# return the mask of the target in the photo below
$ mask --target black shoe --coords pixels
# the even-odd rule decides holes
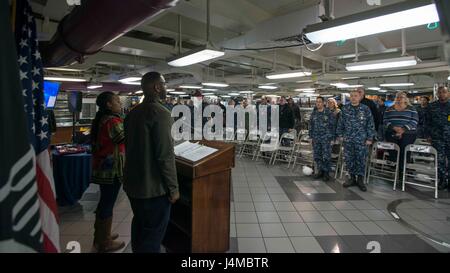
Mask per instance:
[[[447,188],[448,186],[448,184],[446,180],[444,179],[440,179],[439,183],[438,184],[438,190],[443,190]]]
[[[316,179],[322,178],[324,174],[322,170],[320,170],[318,174],[317,172],[316,176],[315,174],[313,178]]]
[[[343,187],[348,188],[346,187],[356,186],[356,177],[355,175],[351,175],[349,179],[343,184]]]
[[[328,172],[324,172],[324,174],[322,178],[322,179],[324,182],[328,182],[330,180],[329,173]]]
[[[361,191],[366,192],[367,190],[367,189],[364,183],[364,176],[358,176],[357,181],[358,186]]]

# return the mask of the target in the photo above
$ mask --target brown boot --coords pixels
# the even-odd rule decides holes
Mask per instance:
[[[94,242],[93,251],[101,253],[106,252],[113,252],[118,250],[124,247],[125,243],[122,241],[117,241],[113,239],[111,235],[112,217],[102,220],[97,218],[94,226],[95,230],[94,235]]]

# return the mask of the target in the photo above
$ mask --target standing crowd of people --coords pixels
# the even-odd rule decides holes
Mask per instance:
[[[118,235],[111,233],[114,203],[122,186],[130,201],[133,213],[131,228],[131,244],[133,252],[159,252],[169,220],[171,207],[180,197],[175,164],[174,147],[171,131],[173,120],[170,110],[177,104],[173,99],[167,99],[165,79],[159,72],[149,72],[142,77],[141,83],[145,99],[128,113],[125,119],[121,116],[121,103],[119,97],[110,91],[98,95],[96,103],[99,109],[92,125],[91,140],[93,151],[93,163],[92,182],[100,185],[100,199],[95,216],[93,249],[99,252],[110,252],[124,247],[124,242],[118,240]],[[345,162],[350,178],[344,183],[344,187],[358,186],[363,192],[367,190],[363,182],[366,160],[370,145],[380,138],[400,145],[402,157],[405,147],[415,141],[417,137],[427,139],[438,152],[439,176],[439,190],[448,188],[448,163],[450,159],[450,103],[448,89],[441,86],[438,91],[438,100],[431,103],[424,96],[418,109],[412,106],[405,92],[397,93],[394,106],[386,108],[382,99],[378,100],[378,105],[365,97],[364,89],[359,88],[351,92],[349,104],[339,107],[336,100],[318,97],[310,121],[309,135],[312,140],[315,161],[318,169],[315,177],[328,181],[331,168],[330,160],[333,141],[340,140],[344,144]],[[300,132],[302,116],[299,105],[292,100],[282,97],[279,101],[279,118],[280,134],[294,130]],[[268,118],[269,122],[273,100],[263,97],[257,107],[267,104]],[[245,99],[239,102],[245,109],[250,103]],[[185,101],[184,104],[193,109],[193,101]],[[227,105],[236,105],[236,101],[230,100]],[[216,102],[224,110],[224,104]]]
[[[314,158],[317,168],[316,179],[321,177],[325,181],[329,180],[328,172],[330,171],[331,149],[333,141],[340,140],[344,147],[344,158],[346,167],[350,178],[342,185],[345,187],[358,186],[362,192],[367,190],[364,182],[364,178],[369,147],[376,141],[384,141],[397,144],[400,148],[399,163],[399,177],[402,177],[405,149],[407,145],[415,143],[416,139],[420,138],[429,142],[438,151],[438,190],[448,189],[449,181],[450,143],[450,104],[448,87],[439,87],[437,93],[438,99],[430,104],[427,96],[421,97],[419,108],[411,104],[406,92],[401,91],[396,94],[394,105],[386,108],[384,99],[380,98],[377,105],[374,101],[367,99],[363,88],[354,89],[350,95],[350,103],[339,109],[333,98],[327,101],[328,109],[324,109],[324,98],[320,97],[316,98],[316,106],[311,117],[309,134],[312,140],[314,152]],[[389,155],[389,160],[396,162],[397,154],[391,151]]]

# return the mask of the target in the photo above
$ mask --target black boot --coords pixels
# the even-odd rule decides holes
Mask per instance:
[[[358,176],[357,178],[357,182],[358,186],[361,191],[366,192],[367,190],[367,189],[364,183],[364,176]]]
[[[322,170],[320,170],[316,175],[315,174],[313,178],[316,179],[322,178],[324,174]]]
[[[330,180],[329,173],[330,172],[325,171],[323,176],[322,179],[324,182],[328,182]]]
[[[356,184],[356,176],[354,175],[350,175],[350,177],[343,185],[343,187],[347,188],[348,187],[355,186]]]
[[[439,181],[438,186],[438,190],[443,190],[447,188],[448,186],[447,179],[444,178],[443,180],[442,177]]]

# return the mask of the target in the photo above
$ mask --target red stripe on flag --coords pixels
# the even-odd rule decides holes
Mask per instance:
[[[52,170],[50,166],[50,161],[47,150],[45,150],[36,157],[36,177],[40,202],[40,213],[42,224],[42,230],[44,237],[44,251],[48,253],[59,252],[59,233],[57,205],[56,203],[53,182]]]
[[[54,194],[48,180],[47,181],[47,176],[43,173],[40,167],[39,162],[37,162],[36,167],[36,174],[38,189],[38,193],[40,197],[46,204],[54,215],[58,222],[59,222],[58,215],[57,206]]]
[[[58,249],[53,245],[52,241],[48,238],[47,234],[43,233],[43,247],[45,252],[48,253],[58,253]]]

